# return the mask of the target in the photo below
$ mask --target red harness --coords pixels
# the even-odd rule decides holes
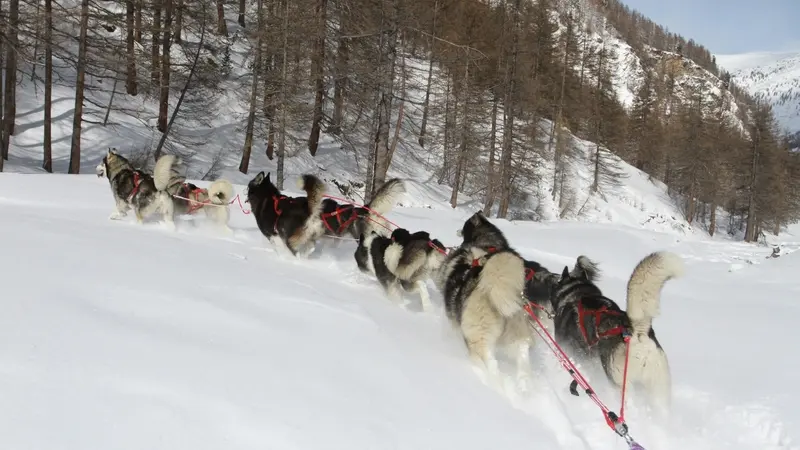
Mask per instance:
[[[526,267],[525,272],[525,281],[528,282],[532,280],[535,274],[534,270]],[[544,307],[534,302],[527,298],[529,305],[533,308],[539,309],[545,312],[546,314],[551,315]],[[475,258],[472,262],[471,267],[476,267],[480,266],[481,262],[480,258]],[[497,251],[497,247],[488,247],[487,249],[488,253],[493,253]]]
[[[133,189],[128,197],[127,202],[131,202],[134,197],[138,192],[140,185],[141,181],[140,176],[138,172],[134,172],[133,175],[133,183],[134,185]]]
[[[273,195],[273,208],[276,215],[277,216],[274,225],[274,231],[277,235],[278,231],[278,221],[282,213],[282,209],[280,207],[280,201],[288,198],[291,202],[291,198],[283,195]]]
[[[358,217],[354,210],[354,205],[343,205],[338,207],[333,211],[329,213],[323,213],[321,216],[323,223],[330,232],[338,236],[344,232]],[[339,228],[335,231],[328,223],[326,219],[331,217],[335,218]],[[342,214],[348,210],[353,211],[352,216],[343,222],[341,218]]]
[[[589,310],[584,308],[580,301],[577,306],[578,312],[578,324],[582,334],[588,346],[591,347],[595,345],[603,338],[623,334],[627,329],[623,326],[618,326],[603,332],[599,332],[600,323],[603,315],[608,314],[618,316],[624,314],[619,311],[609,309],[607,305],[595,310]],[[594,316],[594,338],[590,339],[585,323],[587,316]]]
[[[480,266],[481,260],[480,258],[474,258],[472,262],[471,267],[476,267]],[[497,251],[496,247],[488,247],[487,250],[488,253],[493,253]]]
[[[196,188],[190,190],[188,184],[183,184],[184,190],[186,193],[186,197],[190,199],[189,204],[189,208],[186,214],[192,214],[203,207],[205,205],[210,203],[210,201],[200,201],[200,195],[204,192],[204,188]],[[194,199],[191,197],[194,196]]]

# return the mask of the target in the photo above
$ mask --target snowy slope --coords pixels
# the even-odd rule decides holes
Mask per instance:
[[[734,81],[757,98],[765,100],[771,104],[776,118],[781,126],[791,132],[800,132],[800,52],[755,52],[751,53],[728,55],[716,55],[718,63],[730,72]]]
[[[534,350],[535,384],[529,398],[510,392],[505,396],[481,384],[469,366],[463,344],[444,319],[440,296],[430,283],[436,314],[422,314],[414,296],[405,310],[389,302],[373,279],[358,272],[352,258],[353,242],[322,248],[308,261],[285,259],[264,245],[253,219],[235,207],[232,212],[233,237],[220,237],[200,218],[180,223],[176,233],[159,225],[107,220],[113,204],[106,180],[89,176],[0,174],[0,235],[4,236],[0,264],[3,281],[0,337],[0,449],[118,449],[423,449],[623,449],[626,444],[607,429],[591,401],[567,393],[568,377],[539,343]],[[604,293],[624,304],[625,282],[636,261],[652,250],[671,249],[686,258],[688,275],[667,285],[655,329],[670,358],[674,384],[673,423],[656,425],[634,406],[627,413],[632,435],[648,449],[795,449],[800,417],[793,388],[798,366],[795,345],[799,259],[794,253],[777,260],[764,260],[767,250],[747,245],[709,241],[615,224],[498,222],[519,252],[556,270],[582,253],[600,261]],[[388,218],[408,228],[429,230],[449,246],[458,243],[454,232],[472,210],[451,209],[417,190],[418,201],[433,207],[397,208]],[[600,377],[590,381],[614,410],[619,404]],[[788,235],[787,250],[800,247],[800,239]]]
[[[628,177],[619,188],[606,188],[600,195],[588,195],[592,179],[586,168],[591,165],[589,156],[595,144],[575,138],[571,142],[578,156],[574,162],[569,187],[574,194],[570,213],[562,215],[562,219],[610,223],[617,222],[658,230],[665,227],[691,230],[661,185],[652,184],[645,174],[617,159]],[[182,131],[193,133],[195,139],[204,143],[191,146],[169,139],[170,151],[197,152],[188,161],[190,178],[201,178],[209,168],[216,155],[221,155],[221,170],[218,176],[244,185],[260,170],[276,171],[276,162],[266,159],[263,140],[257,139],[251,156],[250,173],[242,174],[237,170],[243,144],[246,103],[235,93],[242,90],[232,86],[226,94],[213,99],[213,108],[219,114],[206,118],[209,123],[197,123],[180,114],[175,126]],[[451,193],[451,187],[436,182],[442,159],[441,147],[420,148],[414,133],[421,119],[423,109],[415,102],[423,99],[428,62],[408,57],[405,61],[419,79],[409,80],[405,111],[406,123],[388,175],[405,177],[415,181],[405,205],[451,209],[445,204]],[[115,147],[128,157],[142,149],[154,147],[161,135],[154,127],[158,111],[156,102],[142,95],[135,97],[125,95],[123,91],[116,94],[107,126],[86,122],[83,127],[81,173],[92,173],[109,146]],[[369,145],[366,141],[341,144],[323,132],[318,154],[312,159],[304,143],[290,143],[286,163],[287,178],[308,172],[317,174],[328,181],[353,186],[358,193],[362,192]],[[42,87],[35,88],[25,76],[18,88],[17,125],[5,171],[21,173],[41,173],[43,108]],[[74,74],[65,68],[61,83],[53,88],[53,144],[54,172],[65,173],[68,167],[74,99]],[[558,210],[549,202],[552,174],[552,160],[537,161],[542,183],[517,183],[529,196],[513,205],[512,216],[529,218],[537,209],[539,220],[554,220],[559,217]],[[233,79],[246,83],[249,45],[235,19],[235,14],[229,14],[228,26],[234,43],[231,47]],[[629,75],[634,82],[637,63],[625,42],[614,40],[620,79]],[[86,102],[87,120],[101,121],[106,111],[95,106],[109,104],[110,92],[92,90],[92,102]],[[481,185],[468,179],[466,193],[459,193],[459,206],[482,208],[482,191],[470,197]],[[108,88],[112,80],[89,77],[89,84]],[[620,82],[615,84],[621,96],[629,98],[633,91]],[[433,122],[428,128],[432,136],[441,132],[441,124]],[[302,128],[293,131],[304,139],[309,130]],[[542,129],[550,130],[547,120],[543,121]],[[482,158],[487,158],[488,151],[483,149]],[[541,136],[544,145],[548,136]],[[334,194],[339,192],[331,185]]]

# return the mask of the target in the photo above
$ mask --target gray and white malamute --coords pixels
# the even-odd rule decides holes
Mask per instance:
[[[499,381],[499,367],[494,351],[499,348],[516,360],[518,381],[524,389],[530,377],[530,362],[529,349],[533,342],[533,333],[530,327],[528,315],[523,308],[528,301],[522,296],[526,285],[525,272],[525,261],[509,244],[502,232],[481,213],[477,212],[466,221],[459,233],[463,240],[460,246],[448,254],[436,277],[436,283],[444,297],[445,309],[448,317],[463,335],[470,357],[477,367],[485,370],[494,382]]]
[[[599,272],[596,265],[588,257],[580,256],[572,273],[565,267],[561,276],[552,276],[551,300],[554,311],[555,339],[571,356],[584,361],[599,361],[606,375],[612,383],[621,388],[626,354],[625,336],[630,335],[630,350],[628,364],[628,382],[643,387],[649,404],[663,413],[669,409],[671,396],[671,379],[667,356],[657,339],[651,321],[660,314],[660,293],[666,281],[682,276],[684,266],[680,257],[671,252],[655,252],[642,259],[632,273],[627,285],[627,311],[623,311],[614,301],[603,295],[599,287],[595,283]]]
[[[247,202],[251,204],[252,214],[261,232],[277,250],[280,243],[294,255],[308,256],[314,251],[316,242],[324,233],[324,226],[321,218],[322,202],[326,189],[325,184],[314,175],[306,174],[297,180],[297,185],[306,192],[307,197],[292,197],[284,195],[270,180],[270,174],[260,171],[247,185]]]
[[[174,225],[174,217],[178,215],[194,214],[203,211],[207,218],[224,230],[230,233],[231,230],[228,225],[230,215],[229,204],[233,197],[234,190],[232,185],[229,181],[222,179],[213,181],[208,188],[202,188],[187,182],[185,176],[180,173],[175,166],[181,162],[175,155],[164,155],[159,158],[154,168],[154,182],[156,189],[168,195],[162,197],[164,202],[162,209],[165,221]]]
[[[431,238],[428,232],[420,231],[412,233],[402,228],[395,229],[389,237],[381,235],[374,231],[371,222],[367,222],[365,227],[366,235],[362,233],[359,237],[358,245],[354,254],[358,267],[362,272],[374,274],[389,297],[393,300],[399,300],[401,288],[407,292],[419,292],[423,311],[430,311],[432,306],[426,284],[427,280],[439,269],[445,258],[443,252],[445,248],[440,241]]]
[[[134,167],[128,160],[113,149],[109,148],[101,163],[96,166],[96,177],[107,177],[115,202],[116,210],[108,217],[115,220],[126,216],[129,209],[134,209],[137,221],[141,223],[152,214],[160,209],[162,202],[153,177],[149,174]]]

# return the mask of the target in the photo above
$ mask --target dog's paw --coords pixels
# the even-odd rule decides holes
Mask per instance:
[[[108,216],[109,220],[119,220],[126,216],[127,214],[124,212],[114,211]]]
[[[173,232],[177,230],[176,223],[173,221],[165,221],[164,223],[164,227],[168,230]]]
[[[528,373],[518,373],[516,379],[516,389],[518,393],[522,396],[526,396],[530,395],[532,387],[533,380],[532,376]]]

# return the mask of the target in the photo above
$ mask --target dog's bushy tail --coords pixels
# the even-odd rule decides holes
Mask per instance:
[[[375,195],[366,206],[374,212],[380,214],[386,214],[393,208],[399,196],[400,196],[406,192],[405,186],[401,179],[394,178],[385,182],[378,190]]]
[[[682,259],[676,254],[669,252],[654,252],[642,259],[633,271],[627,286],[627,314],[631,322],[634,334],[648,334],[651,328],[652,319],[658,316],[660,311],[660,293],[667,280],[680,277],[683,273],[684,267]]]
[[[154,168],[154,182],[155,186],[158,191],[164,191],[171,195],[175,195],[185,181],[185,177],[179,173],[176,167],[180,162],[179,158],[174,155],[167,154],[160,157]]]
[[[317,177],[310,174],[306,174],[298,179],[298,187],[306,192],[310,217],[314,217],[319,218],[323,207],[322,201],[326,192],[326,185]]]
[[[498,312],[505,317],[511,317],[520,312],[525,304],[522,294],[525,286],[524,260],[514,253],[505,251],[489,255],[484,264],[476,288],[482,295],[486,296]]]
[[[406,247],[396,242],[388,246],[384,253],[384,261],[389,271],[401,280],[411,280],[425,265],[427,261],[427,242],[419,240],[412,240]]]
[[[576,278],[583,278],[590,282],[594,282],[598,280],[600,273],[600,271],[596,263],[584,255],[580,255],[577,259],[575,265],[570,273],[570,276]]]
[[[232,200],[234,193],[234,189],[232,185],[229,181],[222,179],[213,182],[209,185],[208,190],[209,199],[213,204],[222,205],[226,205]]]
[[[397,178],[393,178],[385,182],[378,190],[373,198],[366,204],[366,208],[358,208],[357,210],[360,216],[381,225],[382,229],[390,229],[389,224],[380,217],[391,211],[400,196],[406,193],[405,185],[401,179]]]

